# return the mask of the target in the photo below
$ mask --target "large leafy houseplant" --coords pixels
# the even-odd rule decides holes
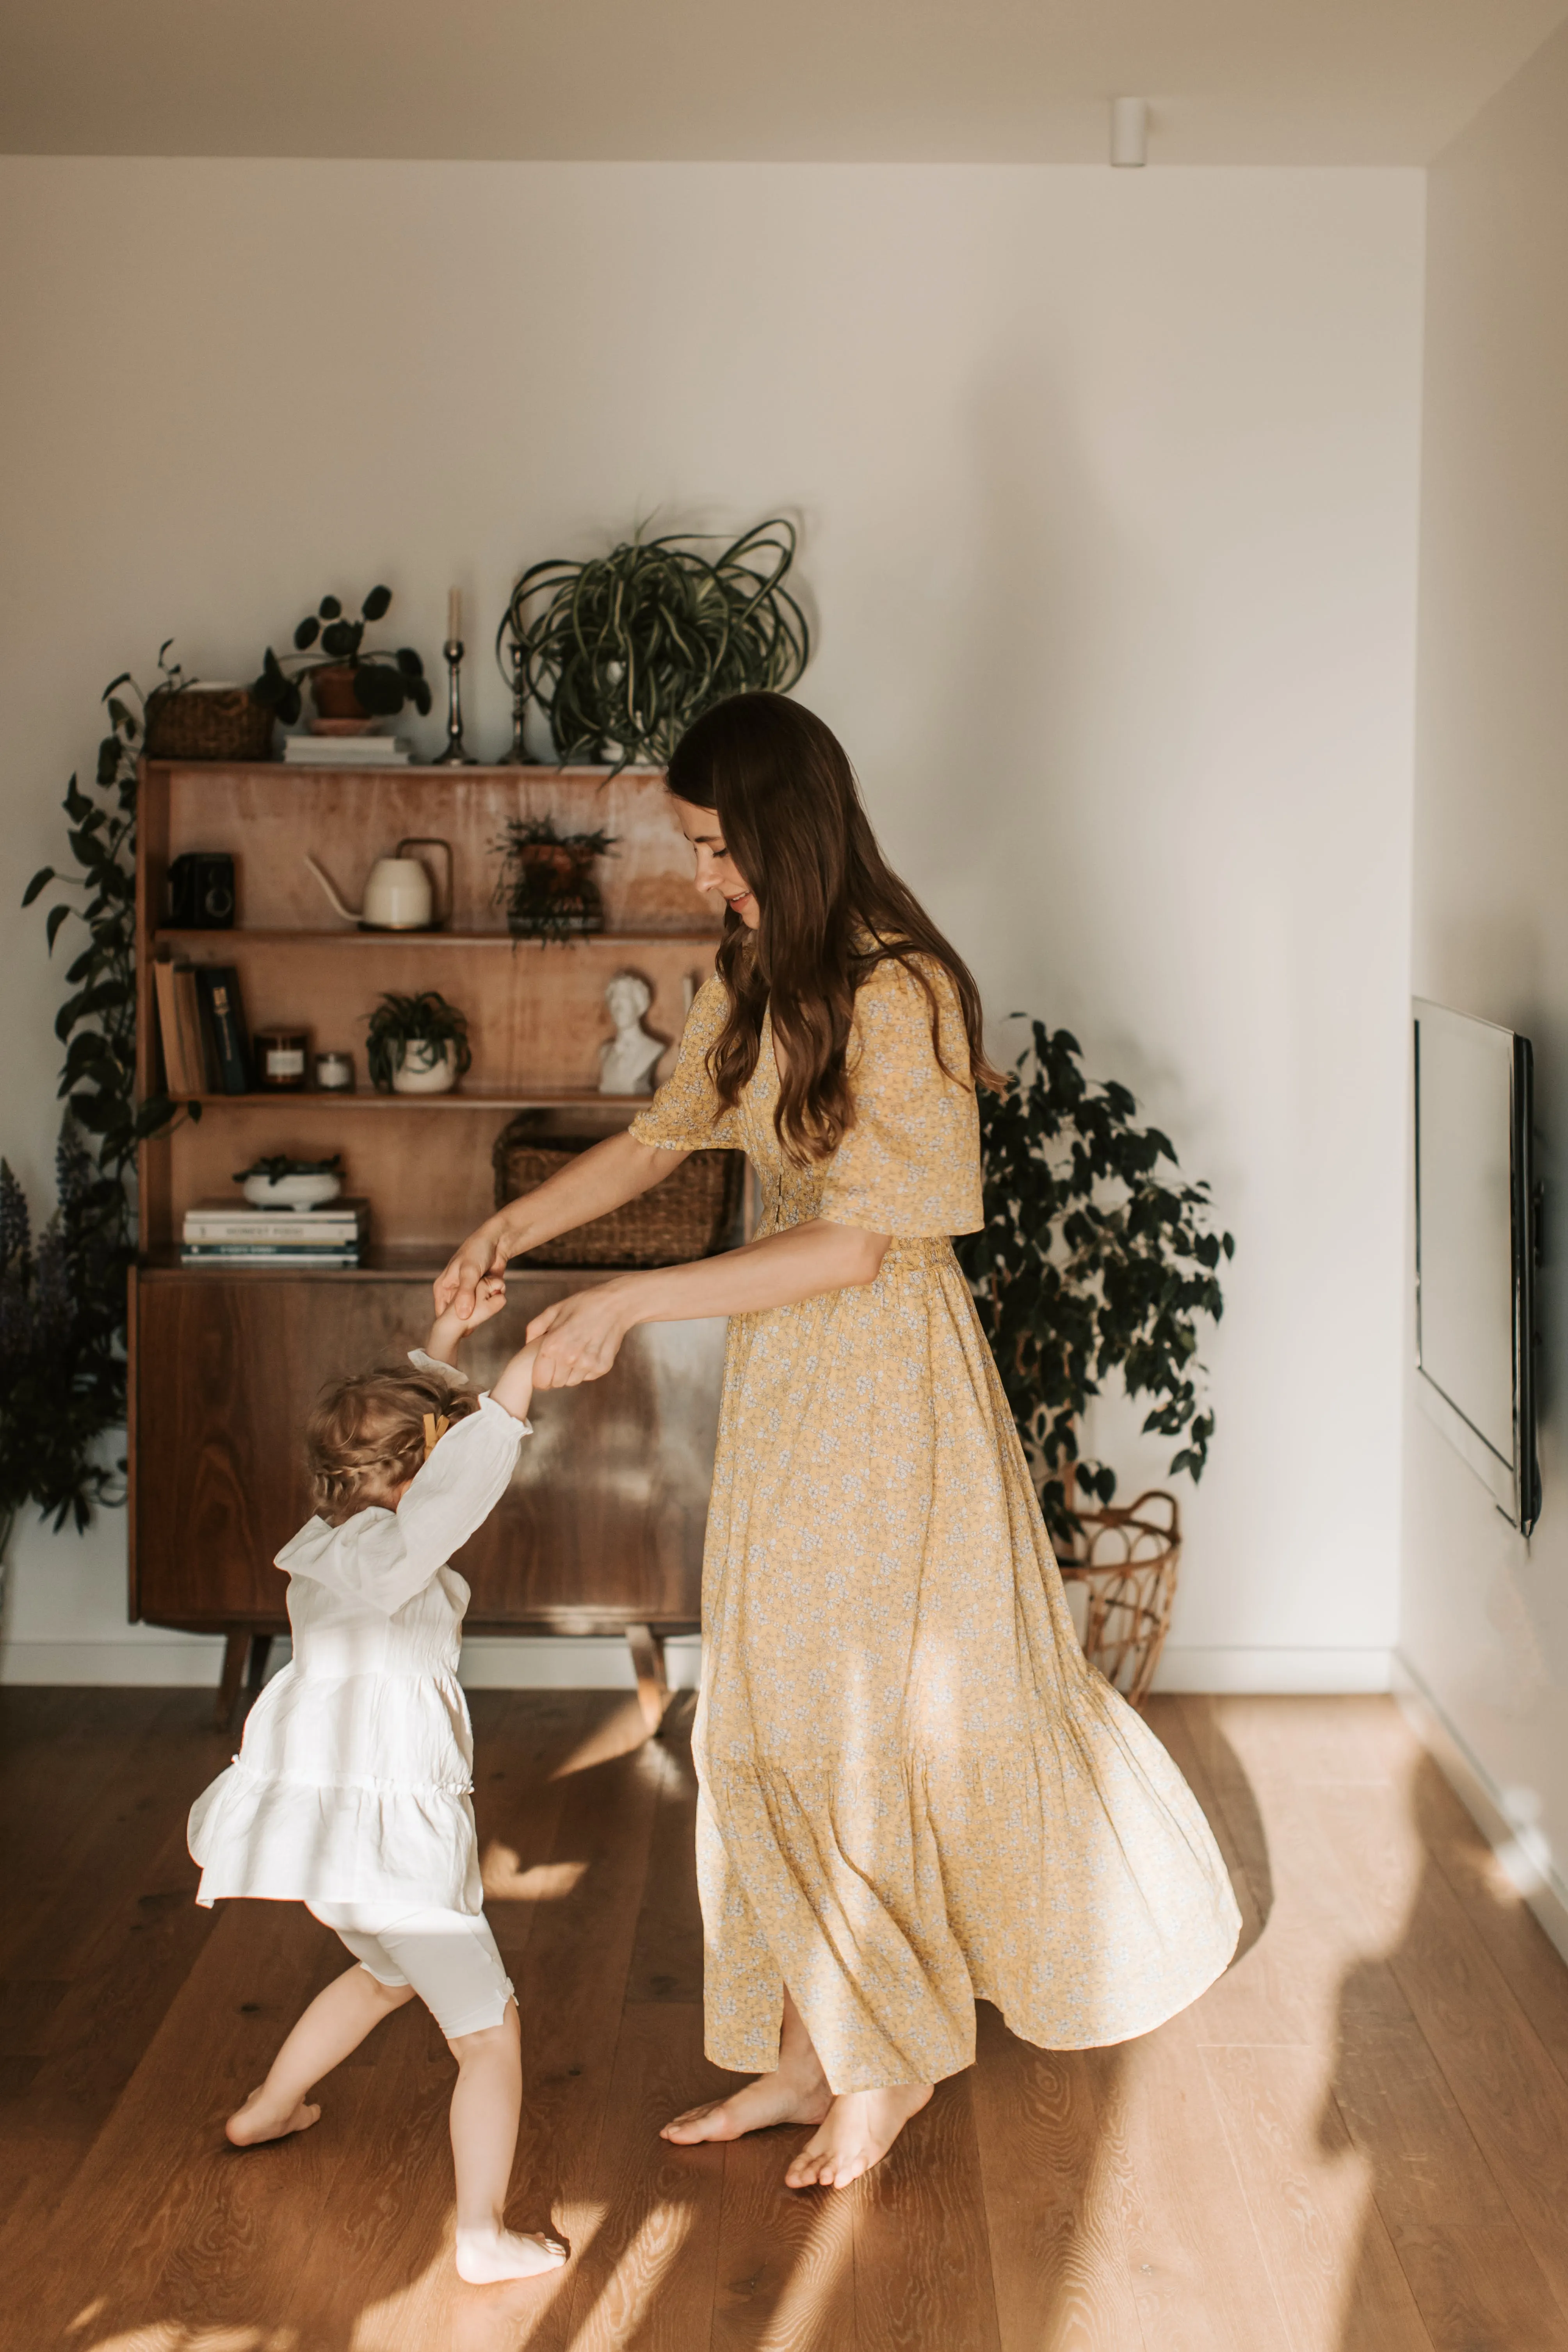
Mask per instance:
[[[61,1129],[57,1161],[58,1206],[35,1242],[26,1199],[8,1163],[0,1159],[0,1575],[16,1515],[31,1500],[58,1529],[71,1518],[79,1529],[89,1524],[95,1504],[122,1502],[124,1459],[112,1467],[100,1459],[100,1440],[125,1420],[123,1191],[114,1176],[102,1173],[68,1112]]]
[[[34,875],[23,897],[27,907],[52,886],[63,894],[49,908],[45,927],[50,953],[66,924],[80,921],[88,937],[66,971],[68,992],[54,1024],[66,1053],[58,1092],[69,1103],[58,1159],[59,1206],[34,1246],[26,1199],[8,1168],[0,1174],[0,1556],[16,1511],[31,1497],[60,1526],[68,1516],[85,1527],[94,1506],[124,1498],[118,1475],[97,1459],[101,1434],[124,1422],[126,1272],[133,1253],[135,1164],[138,1144],[174,1118],[179,1107],[162,1094],[136,1102],[135,840],[139,752],[144,735],[145,698],[127,672],[102,691],[109,719],[89,789],[72,775],[64,802],[75,873],[47,866]],[[158,655],[161,693],[180,692],[185,681],[165,642]]]
[[[521,573],[498,635],[497,657],[514,691],[532,698],[547,714],[559,761],[664,765],[687,726],[715,701],[743,689],[787,690],[802,676],[811,651],[806,616],[784,584],[797,549],[794,525],[773,518],[729,543],[689,533],[634,540],[585,562],[549,558]]]
[[[1082,1417],[1110,1375],[1118,1375],[1129,1397],[1151,1401],[1142,1428],[1178,1440],[1169,1471],[1201,1478],[1215,1423],[1201,1391],[1200,1324],[1224,1311],[1217,1267],[1235,1252],[1232,1235],[1213,1230],[1207,1184],[1183,1181],[1173,1146],[1160,1130],[1139,1123],[1135,1097],[1119,1083],[1091,1084],[1072,1034],[1033,1022],[1031,1044],[1017,1059],[1018,1081],[1004,1093],[980,1095],[985,1224],[956,1245],[992,1347],[1054,1542],[1070,1548],[1081,1531],[1074,1494],[1110,1503],[1117,1483],[1110,1465],[1079,1454]]]

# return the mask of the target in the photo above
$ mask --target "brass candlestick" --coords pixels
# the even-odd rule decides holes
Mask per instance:
[[[442,647],[448,672],[448,704],[446,747],[432,764],[440,765],[470,765],[478,763],[465,748],[460,694],[460,667],[465,649],[463,641],[449,637]]]

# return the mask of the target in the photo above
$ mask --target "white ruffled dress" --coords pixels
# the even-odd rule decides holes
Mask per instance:
[[[276,1558],[288,1575],[293,1660],[258,1696],[232,1765],[198,1798],[189,1816],[188,1848],[203,1872],[195,1901],[205,1906],[229,1895],[479,1913],[483,1902],[472,1808],[472,1728],[457,1671],[469,1588],[447,1559],[487,1517],[511,1479],[521,1437],[531,1430],[485,1394],[477,1413],[456,1423],[435,1448],[395,1510],[369,1507],[336,1528],[315,1516]]]

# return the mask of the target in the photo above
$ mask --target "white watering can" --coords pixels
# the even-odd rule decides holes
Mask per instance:
[[[365,882],[363,907],[356,910],[345,904],[327,874],[311,855],[304,857],[338,915],[367,930],[410,931],[440,928],[450,917],[453,890],[453,855],[449,843],[439,837],[407,837],[398,843],[395,856],[379,858],[373,866]],[[446,854],[445,910],[436,913],[430,873],[422,860],[404,853],[421,847],[432,847]]]

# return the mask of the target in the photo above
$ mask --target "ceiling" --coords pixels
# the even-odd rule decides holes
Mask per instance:
[[[479,159],[1104,162],[1107,100],[1119,91],[1151,99],[1150,163],[1423,163],[1438,152],[1568,14],[1568,0],[0,0],[0,152]]]

